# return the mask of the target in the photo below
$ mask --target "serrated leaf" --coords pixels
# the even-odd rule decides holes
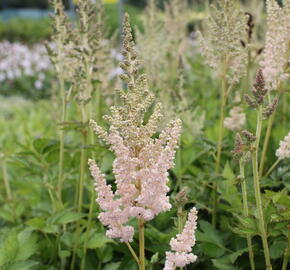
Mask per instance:
[[[73,212],[70,212],[66,213],[62,216],[55,222],[58,224],[65,224],[77,221],[77,220],[81,219],[86,216],[86,214]]]
[[[200,244],[201,251],[206,255],[210,257],[218,258],[219,257],[225,254],[225,250],[220,248],[220,247],[215,244],[205,242]]]
[[[33,228],[33,229],[37,229],[40,230],[45,227],[46,223],[44,219],[45,218],[40,217],[36,217],[34,218],[33,218],[27,221],[26,224]]]
[[[270,250],[270,255],[272,259],[277,259],[282,257],[287,246],[287,242],[285,241],[284,241],[278,240],[280,241],[276,241],[271,245]]]
[[[108,243],[114,243],[114,241],[106,237],[104,234],[100,233],[95,233],[88,241],[87,248],[90,249],[94,249],[99,248],[104,246]]]
[[[211,243],[223,248],[224,248],[223,241],[220,235],[216,229],[209,223],[207,221],[203,221],[203,220],[199,222],[199,228],[204,232],[197,231],[197,237],[198,241]]]
[[[235,175],[232,170],[228,161],[227,161],[222,173],[222,176],[228,180],[232,180],[235,179]]]
[[[30,260],[26,261],[24,261],[16,262],[8,266],[6,266],[5,270],[30,270],[34,269],[35,266],[39,265],[39,262]]]
[[[3,242],[2,241],[2,245],[0,247],[0,266],[2,266],[10,262],[13,262],[18,252],[18,241],[16,232],[10,232]]]
[[[37,241],[37,235],[31,231],[29,230],[25,230],[21,232],[20,232],[17,237],[18,239],[18,244],[19,244],[17,256],[16,256],[15,260],[24,261],[28,259],[30,257],[36,252],[38,248]]]

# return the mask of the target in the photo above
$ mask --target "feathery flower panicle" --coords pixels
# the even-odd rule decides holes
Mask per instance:
[[[238,131],[242,129],[244,126],[246,122],[246,116],[241,107],[237,106],[235,107],[233,107],[230,111],[230,116],[225,118],[224,122],[224,126],[230,130],[234,131]]]
[[[143,18],[143,31],[140,31],[140,29],[136,29],[136,39],[140,57],[146,73],[150,81],[149,83],[151,87],[153,87],[159,90],[163,89],[166,82],[167,60],[167,56],[169,49],[168,36],[165,30],[163,18],[159,15],[160,11],[157,6],[156,0],[149,0],[145,11],[145,15]]]
[[[290,158],[290,131],[287,136],[285,136],[284,140],[280,141],[279,147],[276,151],[276,156],[280,159]]]
[[[232,0],[220,0],[216,6],[212,5],[210,14],[205,23],[205,29],[209,32],[204,36],[198,31],[198,37],[202,52],[208,65],[215,70],[219,70],[222,74],[227,68],[227,73],[226,75],[230,83],[237,83],[244,74],[246,69],[247,61],[247,49],[242,46],[240,40],[246,40],[247,32],[247,16],[240,9],[235,7],[236,1]]]
[[[195,231],[197,227],[197,211],[195,207],[191,209],[189,215],[188,213],[188,218],[181,234],[177,234],[176,238],[171,238],[170,245],[173,252],[166,252],[166,260],[164,270],[173,270],[177,267],[183,267],[187,265],[196,261],[198,257],[191,252],[192,248],[195,244],[196,239],[195,238]]]
[[[290,43],[290,0],[284,0],[283,7],[280,7],[276,0],[266,0],[267,10],[267,30],[266,34],[265,47],[261,64],[267,85],[270,90],[276,89],[280,83],[290,76],[285,71],[290,59],[289,49]]]
[[[73,67],[75,63],[74,59],[70,58],[70,54],[72,50],[73,44],[72,26],[64,8],[63,2],[59,0],[54,0],[51,2],[54,9],[55,16],[51,16],[52,23],[51,23],[53,31],[51,37],[52,43],[45,42],[46,48],[51,61],[55,67],[57,74],[62,77],[66,80],[70,80],[72,76],[73,72]]]
[[[99,195],[98,201],[103,212],[98,216],[102,223],[109,227],[107,237],[118,238],[125,242],[131,241],[135,230],[126,224],[130,218],[134,217],[147,221],[152,219],[158,214],[171,208],[167,194],[169,190],[167,185],[168,179],[168,170],[173,167],[175,154],[181,129],[181,120],[171,121],[155,140],[151,137],[156,133],[161,117],[161,104],[156,104],[155,108],[148,121],[144,123],[144,116],[153,102],[154,97],[147,87],[146,77],[139,72],[139,64],[134,46],[128,14],[125,14],[124,21],[123,54],[124,58],[120,65],[124,72],[120,77],[127,84],[128,90],[119,90],[122,105],[110,107],[111,114],[104,117],[110,124],[109,132],[105,130],[94,121],[90,122],[96,134],[108,144],[116,157],[113,163],[113,172],[115,176],[116,190],[113,194],[104,177],[94,162],[89,161],[91,171],[96,183],[96,189]]]

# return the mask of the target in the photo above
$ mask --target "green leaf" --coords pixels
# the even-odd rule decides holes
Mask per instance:
[[[55,213],[47,219],[47,224],[65,224],[73,222],[82,218],[87,215],[82,213],[77,213],[73,211],[71,210],[73,209],[65,209],[63,210]]]
[[[33,228],[33,229],[40,230],[45,227],[46,223],[44,219],[45,218],[40,217],[37,217],[33,218],[27,221],[26,224]]]
[[[218,257],[222,256],[225,252],[225,250],[220,248],[220,247],[214,244],[210,243],[201,243],[200,246],[201,249],[204,254],[210,257],[218,258]]]
[[[77,221],[77,220],[81,219],[86,216],[86,214],[73,212],[69,212],[67,213],[66,213],[55,222],[58,224],[65,224]]]
[[[107,263],[112,261],[113,255],[113,247],[110,245],[109,245],[96,249],[96,253],[99,260],[103,263]]]
[[[33,141],[33,145],[35,149],[38,153],[43,153],[46,147],[47,148],[49,146],[57,144],[56,143],[56,141],[54,140],[42,138],[39,138]]]
[[[58,253],[61,258],[66,258],[70,256],[71,254],[71,252],[67,250],[60,250]]]
[[[226,258],[222,257],[224,258],[216,259],[212,259],[213,265],[217,268],[221,270],[235,270],[236,268],[231,264],[230,263],[227,257]]]
[[[231,261],[231,263],[235,263],[235,261],[236,261],[238,257],[240,257],[243,253],[248,252],[248,248],[244,248],[246,249],[242,249],[235,252],[229,255],[229,257]]]
[[[223,240],[218,232],[211,224],[206,221],[203,221],[203,220],[199,222],[199,228],[204,232],[197,231],[197,240],[202,242],[206,242],[214,244],[222,248],[224,248]]]
[[[30,257],[38,250],[37,240],[37,236],[30,230],[25,230],[21,232],[17,235],[19,246],[17,255],[15,259],[21,261],[27,260]]]
[[[29,261],[23,261],[14,263],[8,266],[6,266],[5,270],[30,270],[34,269],[35,266],[39,265],[39,262],[35,261],[27,260]]]
[[[223,171],[222,174],[222,176],[228,180],[231,180],[235,179],[235,175],[232,170],[228,161],[227,161]]]
[[[270,250],[270,255],[272,259],[277,259],[282,257],[287,246],[287,242],[285,241],[284,241],[278,240],[280,241],[276,241],[271,245]]]
[[[117,263],[113,262],[115,263],[110,263],[106,265],[103,269],[104,270],[117,270],[121,268],[119,268],[121,263],[122,262],[115,262]]]
[[[0,266],[2,266],[8,263],[13,262],[17,255],[18,251],[18,241],[16,232],[10,232],[2,243],[2,244],[0,247]]]
[[[114,243],[114,241],[106,237],[104,234],[100,233],[95,233],[88,241],[87,248],[90,249],[94,249],[99,248],[104,246],[108,243]]]
[[[151,257],[150,262],[152,264],[157,263],[159,258],[159,253],[158,252],[156,253]]]

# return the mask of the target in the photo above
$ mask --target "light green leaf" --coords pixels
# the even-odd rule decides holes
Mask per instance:
[[[6,266],[5,270],[30,270],[34,269],[34,266],[36,266],[40,263],[36,261],[27,260],[29,261],[22,261],[14,263],[8,266]]]
[[[87,249],[94,249],[99,248],[104,246],[108,243],[114,243],[114,241],[106,237],[104,234],[100,233],[95,233],[88,241],[87,247],[89,248]]]
[[[119,262],[114,263],[116,262],[112,263],[110,263],[106,265],[103,269],[104,270],[118,270],[120,266],[121,263]]]
[[[36,234],[32,233],[32,231],[30,230],[25,230],[21,232],[20,232],[17,237],[18,239],[18,244],[19,244],[17,256],[16,256],[15,260],[19,261],[23,261],[28,259],[30,257],[37,251],[38,247],[37,242],[37,238]]]
[[[18,241],[16,232],[10,232],[5,239],[0,247],[0,266],[2,266],[6,264],[14,261],[16,256],[17,256],[18,250]]]

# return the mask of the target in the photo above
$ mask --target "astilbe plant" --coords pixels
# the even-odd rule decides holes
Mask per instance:
[[[67,113],[67,105],[69,98],[69,91],[66,91],[66,82],[70,80],[72,76],[73,72],[72,68],[75,64],[73,60],[69,55],[71,51],[72,46],[71,35],[72,37],[71,25],[68,17],[64,11],[64,7],[62,1],[58,0],[51,1],[55,14],[52,18],[52,25],[53,33],[51,38],[53,43],[52,44],[46,43],[46,46],[50,59],[54,66],[59,83],[61,106],[61,113],[60,122],[63,123],[66,121]],[[64,142],[65,134],[63,128],[59,132],[60,143],[59,160],[58,185],[57,183],[57,196],[59,201],[62,202],[62,188],[64,180]]]
[[[109,228],[106,233],[107,237],[119,239],[121,242],[125,242],[141,270],[145,270],[145,246],[144,229],[145,223],[151,220],[161,212],[168,211],[171,207],[167,194],[169,190],[168,184],[168,170],[174,166],[174,157],[181,129],[181,120],[174,120],[169,123],[160,134],[158,138],[151,138],[156,132],[162,116],[161,111],[161,104],[157,103],[147,122],[143,119],[154,101],[154,97],[147,87],[147,81],[145,75],[140,73],[139,64],[134,46],[129,20],[129,16],[125,13],[123,33],[123,53],[124,59],[120,65],[124,72],[120,77],[127,85],[127,89],[119,91],[122,102],[120,106],[114,106],[110,107],[111,115],[103,117],[108,121],[110,126],[108,132],[99,126],[95,121],[91,120],[91,125],[97,135],[109,145],[116,157],[113,163],[113,172],[115,176],[116,192],[112,192],[112,187],[106,183],[105,176],[100,170],[94,160],[90,159],[89,164],[91,173],[95,180],[95,185],[98,196],[97,200],[102,211],[99,215],[100,221]],[[194,261],[196,257],[189,252],[194,244],[194,233],[196,226],[196,210],[191,211],[183,233],[171,242],[172,249],[177,253],[168,253],[167,269],[174,269],[178,266],[184,265]],[[134,227],[127,223],[134,217],[138,220],[139,246],[139,258],[129,243],[133,241]]]
[[[86,175],[87,143],[94,143],[94,136],[93,132],[88,132],[87,127],[88,119],[94,115],[99,119],[101,104],[100,106],[101,91],[108,80],[109,69],[111,68],[110,46],[107,46],[104,40],[106,33],[103,17],[104,17],[102,4],[99,0],[96,5],[89,0],[79,1],[76,7],[76,22],[71,22],[65,12],[63,2],[59,0],[55,0],[52,2],[55,12],[53,19],[53,24],[54,33],[52,37],[53,44],[47,44],[47,49],[49,53],[51,60],[54,64],[60,85],[61,107],[61,121],[62,128],[60,134],[59,175],[57,193],[60,203],[62,203],[62,188],[65,176],[64,173],[64,126],[68,128],[76,129],[81,132],[81,143],[80,158],[79,179],[75,189],[75,206],[80,214],[83,207],[83,200]],[[68,101],[76,102],[80,113],[80,121],[76,124],[67,121],[67,105]],[[90,206],[88,220],[86,224],[87,232],[84,241],[83,255],[80,269],[84,269],[86,254],[89,228],[92,221],[92,216],[93,202]],[[75,242],[71,264],[71,270],[74,267],[81,229],[79,221],[76,222]],[[92,190],[91,201],[94,201],[94,193]],[[96,112],[92,111],[93,106],[97,108]]]
[[[272,269],[269,250],[268,239],[267,225],[265,221],[265,216],[263,206],[260,184],[259,167],[259,148],[262,131],[262,120],[271,116],[275,110],[278,102],[277,98],[271,103],[266,102],[266,98],[268,91],[262,70],[261,69],[257,72],[251,95],[245,95],[245,99],[249,106],[251,108],[256,110],[257,117],[255,135],[248,131],[243,131],[242,134],[245,140],[244,141],[238,133],[236,137],[235,148],[233,152],[235,157],[239,160],[240,168],[240,177],[242,181],[243,207],[243,213],[246,219],[249,216],[248,199],[244,170],[246,161],[251,159],[252,163],[254,192],[256,203],[257,214],[259,233],[262,239],[263,248],[265,260],[266,269]],[[247,233],[247,239],[251,264],[251,268],[255,270],[255,264],[253,258],[253,252],[251,236]]]
[[[217,151],[215,161],[215,173],[220,175],[222,148],[222,144],[224,133],[224,128],[225,110],[228,97],[235,84],[237,84],[246,71],[247,63],[247,47],[245,50],[240,41],[246,38],[247,32],[247,16],[238,8],[236,8],[237,1],[227,0],[221,0],[215,5],[211,5],[210,15],[206,20],[205,26],[207,32],[205,36],[198,32],[198,38],[202,54],[205,58],[205,62],[216,72],[221,81],[220,94],[220,112],[217,143]],[[214,181],[212,195],[213,206],[212,223],[215,227],[216,221],[218,200],[217,193],[217,183]]]

